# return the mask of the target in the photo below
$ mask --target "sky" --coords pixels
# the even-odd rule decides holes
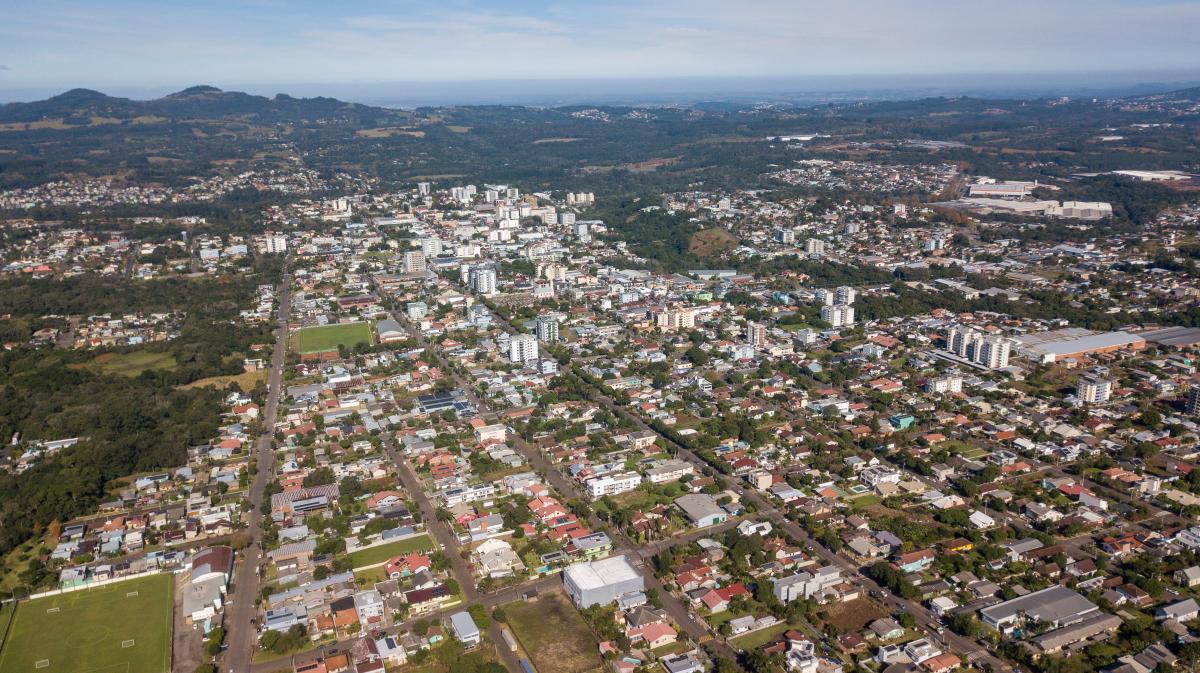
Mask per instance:
[[[543,79],[725,77],[786,77],[923,74],[1164,71],[1200,67],[1200,0],[1015,0],[984,2],[965,0],[372,0],[363,2],[331,0],[86,0],[0,0],[0,90],[136,87],[169,91],[200,83],[226,88],[268,84],[278,87],[316,83],[426,82]]]

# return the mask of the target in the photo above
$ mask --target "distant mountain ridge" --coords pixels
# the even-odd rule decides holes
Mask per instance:
[[[78,119],[83,121],[93,117],[132,119],[140,117],[161,117],[169,119],[204,118],[209,119],[236,118],[251,118],[261,121],[279,121],[320,119],[340,117],[363,121],[389,116],[390,110],[323,97],[295,98],[281,93],[272,98],[239,92],[224,91],[215,87],[202,85],[190,87],[157,99],[143,101],[111,96],[91,89],[76,88],[44,100],[24,103],[11,103],[0,106],[0,123],[28,123],[51,119]]]

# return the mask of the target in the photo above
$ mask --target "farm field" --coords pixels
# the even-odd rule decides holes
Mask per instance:
[[[293,346],[295,350],[301,353],[314,353],[337,350],[340,344],[350,348],[360,343],[372,343],[371,325],[366,322],[349,323],[309,327],[299,330],[294,337]]]
[[[598,642],[583,618],[563,593],[548,593],[528,602],[505,606],[508,624],[524,650],[530,654],[532,664],[539,673],[583,673],[600,669],[603,664],[598,654]],[[546,624],[554,624],[554,629],[546,628]]]
[[[48,673],[167,673],[171,666],[173,584],[170,574],[161,574],[23,602],[18,605],[8,637],[0,650],[0,673],[25,673],[36,670]]]

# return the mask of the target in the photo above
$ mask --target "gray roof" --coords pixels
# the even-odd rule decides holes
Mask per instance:
[[[1056,624],[1072,623],[1098,610],[1097,606],[1081,594],[1062,586],[1056,585],[1051,587],[1035,592],[980,610],[980,614],[997,623],[1005,621],[1023,612],[1028,616],[1038,621]]]

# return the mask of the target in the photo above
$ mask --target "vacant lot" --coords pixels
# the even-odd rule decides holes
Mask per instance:
[[[36,670],[52,673],[168,673],[171,665],[172,601],[173,584],[170,574],[162,574],[20,603],[8,638],[0,652],[0,673],[25,673]]]
[[[532,601],[505,606],[508,624],[524,649],[531,656],[533,665],[539,673],[582,673],[598,669],[603,664],[598,654],[598,643],[585,621],[562,593],[548,593]]]
[[[705,257],[727,251],[737,247],[738,241],[730,232],[724,229],[707,229],[694,234],[689,241],[689,251],[698,256]]]
[[[859,631],[872,621],[887,615],[879,606],[865,598],[861,598],[849,602],[827,606],[822,609],[828,613],[826,621],[837,626],[842,633],[854,633]]]
[[[360,343],[372,343],[370,323],[362,322],[351,323],[304,328],[299,331],[295,338],[296,350],[302,353],[313,353],[338,350],[339,345],[351,348]]]
[[[209,377],[197,380],[183,386],[183,388],[196,388],[208,386],[212,386],[220,390],[224,390],[232,383],[236,383],[242,392],[251,392],[258,381],[266,381],[270,370],[262,369],[252,372],[245,372],[241,374]]]
[[[104,353],[97,356],[89,362],[71,366],[75,368],[91,369],[101,373],[135,377],[148,370],[170,370],[176,367],[177,363],[173,355],[169,353],[142,351],[136,351],[127,353]]]
[[[428,535],[423,534],[391,543],[357,551],[350,554],[353,568],[363,568],[384,562],[395,556],[416,551],[432,551],[437,547]]]

